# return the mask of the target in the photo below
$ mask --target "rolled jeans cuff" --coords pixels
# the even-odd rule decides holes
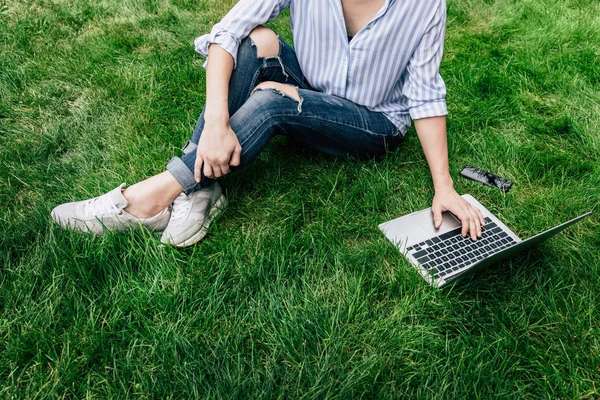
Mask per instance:
[[[181,158],[177,157],[173,157],[167,165],[166,169],[170,172],[183,188],[185,193],[188,194],[197,189],[200,185],[195,179],[194,174],[190,170],[187,165],[183,162]]]

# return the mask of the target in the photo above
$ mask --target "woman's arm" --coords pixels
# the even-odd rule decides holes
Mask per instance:
[[[447,109],[445,100],[446,90],[444,82],[439,73],[439,69],[443,53],[446,22],[446,1],[442,0],[438,5],[434,15],[407,67],[408,78],[403,89],[403,94],[408,98],[409,110],[431,171],[435,192],[432,206],[434,222],[437,229],[442,225],[442,211],[450,211],[461,220],[463,237],[469,232],[474,241],[481,233],[481,226],[484,222],[481,212],[474,207],[455,192],[449,171],[446,120]]]
[[[485,223],[480,211],[465,200],[453,189],[453,182],[449,174],[446,122],[446,116],[441,116],[414,120],[416,130],[427,160],[433,180],[435,193],[432,208],[435,227],[439,228],[442,223],[442,211],[449,211],[459,218],[462,224],[462,235],[466,236],[468,231],[474,241],[481,235],[481,227]]]
[[[204,128],[198,144],[194,173],[196,181],[201,182],[201,168],[204,167],[204,176],[217,178],[230,172],[230,166],[238,166],[240,162],[241,147],[236,135],[230,127],[228,105],[229,85],[234,63],[233,57],[225,50],[218,45],[212,44],[209,49],[209,61],[207,65],[206,82],[206,98],[204,118],[205,122]]]
[[[229,123],[228,98],[228,88],[232,72],[236,66],[239,44],[254,28],[276,18],[284,8],[289,7],[290,0],[265,0],[261,1],[247,0],[240,0],[227,14],[220,22],[213,27],[210,34],[203,35],[195,40],[195,47],[196,51],[207,57],[206,68],[206,101],[204,118],[205,122],[204,129],[199,140],[194,171],[196,181],[200,182],[202,168],[205,176],[212,178],[217,178],[230,172],[230,167],[239,165],[242,150],[236,135],[232,130]]]
[[[273,20],[280,14],[282,10],[290,6],[291,0],[239,0],[235,5],[223,18],[220,22],[214,25],[209,34],[202,35],[196,39],[194,43],[196,51],[206,57],[208,56],[209,48],[213,43],[217,44],[229,53],[233,59],[235,68],[237,64],[237,55],[239,46],[242,40],[247,37],[252,30],[258,26]]]

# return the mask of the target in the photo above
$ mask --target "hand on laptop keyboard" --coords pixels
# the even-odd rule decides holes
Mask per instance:
[[[433,201],[432,207],[434,223],[436,228],[440,227],[442,223],[442,212],[448,211],[455,215],[461,222],[462,226],[461,234],[464,238],[469,232],[472,240],[476,240],[482,233],[481,227],[485,225],[484,218],[480,211],[463,198],[451,187],[447,188],[437,189]]]
[[[490,219],[485,218],[486,224],[482,234],[482,239],[476,242],[459,235],[460,227],[443,234],[407,248],[407,249],[423,268],[432,273],[434,278],[443,277],[456,273],[506,248],[515,245],[516,241],[500,227]]]

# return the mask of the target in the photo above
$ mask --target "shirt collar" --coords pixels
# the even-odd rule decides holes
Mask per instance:
[[[344,18],[342,5],[341,0],[328,0],[333,10],[336,17],[336,21],[345,38],[347,35],[347,31]],[[366,26],[370,25],[386,13],[395,0],[386,0],[381,8],[367,24]]]

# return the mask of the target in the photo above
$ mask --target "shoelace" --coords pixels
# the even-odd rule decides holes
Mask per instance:
[[[121,215],[122,211],[119,207],[115,205],[111,198],[107,194],[96,198],[91,199],[84,203],[83,210],[87,216],[91,216],[113,214]]]
[[[187,196],[182,193],[174,200],[172,206],[171,221],[175,221],[181,219],[187,218],[192,205],[192,201],[188,201]]]

